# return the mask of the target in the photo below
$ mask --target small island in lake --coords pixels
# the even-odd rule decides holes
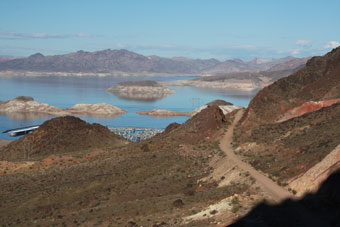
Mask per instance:
[[[111,105],[105,103],[93,104],[77,104],[70,108],[63,109],[58,107],[52,106],[46,103],[37,102],[31,97],[24,96],[20,96],[8,101],[0,101],[0,113],[8,115],[16,114],[20,113],[24,113],[29,114],[27,113],[41,114],[62,116],[71,115],[73,114],[78,115],[106,116],[113,116],[121,114],[128,112],[127,111]]]
[[[159,83],[155,81],[151,80],[146,80],[144,81],[131,81],[121,82],[114,86],[108,89],[109,92],[112,93],[121,98],[135,100],[155,100],[163,98],[167,96],[175,93],[175,91],[169,88],[165,87]]]

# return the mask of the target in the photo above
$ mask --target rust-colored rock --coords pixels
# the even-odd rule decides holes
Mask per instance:
[[[319,101],[310,101],[303,104],[297,107],[295,107],[285,112],[282,116],[278,121],[279,122],[280,122],[291,119],[292,118],[300,116],[311,112],[316,111],[322,108],[327,107],[340,102],[340,99],[331,99],[333,100]]]

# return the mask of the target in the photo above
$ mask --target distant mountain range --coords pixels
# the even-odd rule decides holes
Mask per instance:
[[[39,53],[34,54],[26,58],[14,59],[12,60],[0,61],[0,71],[35,72],[55,72],[78,73],[106,73],[110,74],[119,73],[144,73],[148,74],[152,73],[181,74],[214,74],[234,72],[259,71],[265,71],[277,66],[280,70],[287,69],[292,66],[297,67],[305,64],[308,58],[299,58],[289,57],[269,60],[258,58],[248,62],[237,59],[229,60],[222,62],[215,59],[193,59],[181,57],[170,58],[166,58],[155,56],[146,56],[122,49],[123,50],[112,50],[108,49],[103,51],[90,52],[80,51],[68,54],[49,56],[45,56]],[[290,64],[284,64],[290,62]]]
[[[250,61],[245,62],[239,59],[235,59],[229,60],[222,62],[211,68],[206,70],[205,73],[214,74],[223,74],[239,72],[243,72],[266,71],[268,70],[273,71],[292,70],[299,67],[303,68],[309,58],[297,58],[289,56],[284,58],[274,59],[269,60],[260,58],[256,58]]]
[[[1,55],[0,58],[0,62],[5,61],[14,60],[12,59],[17,59],[20,57],[9,56],[5,56]]]

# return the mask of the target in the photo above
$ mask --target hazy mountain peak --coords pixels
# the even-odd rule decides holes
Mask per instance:
[[[44,56],[44,55],[40,53],[36,53],[34,54],[29,56],[29,58],[34,59],[32,58],[37,58],[35,59],[39,58],[43,58]]]

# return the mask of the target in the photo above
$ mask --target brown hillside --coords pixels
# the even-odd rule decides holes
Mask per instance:
[[[229,118],[226,118],[221,109],[217,106],[209,106],[181,125],[174,123],[169,125],[164,132],[148,140],[141,142],[140,149],[142,151],[162,151],[166,152],[176,150],[180,153],[184,151],[185,155],[193,156],[197,155],[195,151],[196,148],[201,146],[207,149],[209,147],[211,151],[217,151],[216,146],[211,143],[220,131],[220,129],[226,126]],[[208,156],[210,153],[207,152],[205,155]]]
[[[165,133],[160,135],[159,137],[170,136],[177,142],[179,143],[183,142],[191,144],[195,144],[206,137],[210,136],[217,132],[223,125],[226,119],[221,109],[217,106],[209,106],[183,124],[179,126],[174,126],[170,125],[168,126],[175,129],[170,130],[166,130]],[[164,137],[162,140],[166,140]]]
[[[293,179],[303,174],[326,157],[336,147],[340,144],[339,124],[340,120],[340,48],[337,48],[324,56],[320,57],[314,57],[308,61],[306,67],[296,73],[277,81],[273,84],[263,89],[254,97],[242,118],[241,123],[234,131],[234,143],[237,153],[241,155],[255,168],[267,173],[274,179],[282,183],[288,183]]]
[[[174,124],[170,125],[164,133],[141,143],[132,143],[125,147],[105,149],[98,155],[92,154],[92,158],[83,157],[81,161],[76,161],[81,155],[74,153],[67,155],[65,159],[58,159],[58,166],[36,171],[34,167],[21,174],[4,173],[0,178],[0,212],[0,223],[6,226],[30,226],[34,225],[47,226],[132,226],[187,226],[181,218],[195,214],[210,205],[237,194],[250,196],[256,191],[249,189],[251,184],[250,180],[240,182],[236,181],[219,187],[215,179],[201,181],[210,173],[211,169],[208,165],[209,155],[212,159],[219,145],[212,140],[208,141],[207,137],[225,127],[231,114],[225,117],[219,108],[213,106],[206,109],[182,125]],[[190,226],[217,226],[211,220],[223,211],[215,210],[207,214],[215,216]],[[69,165],[61,165],[63,160],[68,161]],[[237,177],[242,178],[241,174],[237,172]],[[38,164],[43,161],[36,161],[34,165]],[[8,162],[17,165],[21,163]]]
[[[15,141],[0,150],[0,160],[11,160],[22,159],[24,154],[24,141],[29,141],[31,148],[31,153],[30,157],[34,159],[37,158],[48,155],[70,153],[70,152],[86,150],[93,148],[101,148],[109,146],[116,146],[122,145],[126,141],[114,134],[105,127],[98,124],[89,124],[78,118],[70,116],[58,117],[47,121],[30,134],[24,136],[18,140]]]
[[[301,105],[308,101],[319,101],[340,98],[340,46],[324,56],[318,57],[314,57],[307,62],[306,67],[295,73],[285,78],[280,79],[271,85],[261,90],[250,103],[248,108],[243,118],[243,125],[251,125],[261,123],[273,123],[284,113],[288,110]]]
[[[247,139],[242,141],[238,152],[244,156],[254,167],[270,174],[274,178],[280,181],[285,181],[290,179],[305,172],[326,157],[336,146],[340,144],[340,135],[339,131],[340,125],[340,103],[303,115],[280,123],[267,124],[262,125],[251,131],[251,135]],[[239,128],[234,138],[242,138],[242,132]]]

